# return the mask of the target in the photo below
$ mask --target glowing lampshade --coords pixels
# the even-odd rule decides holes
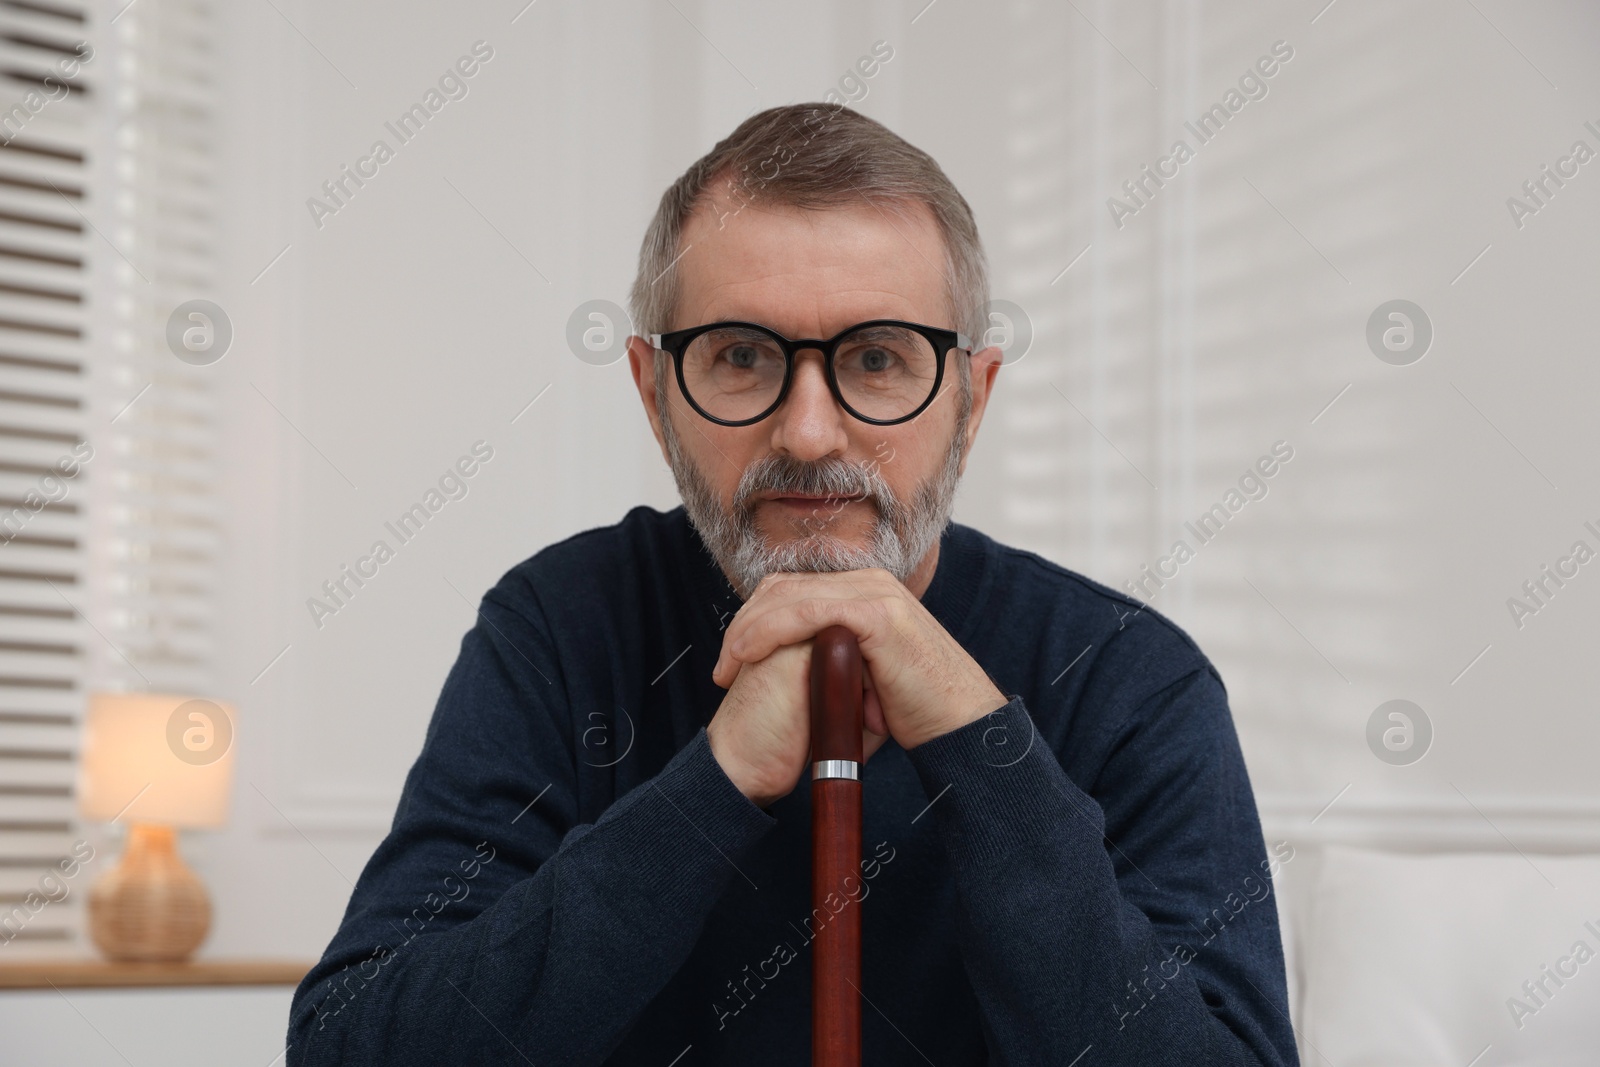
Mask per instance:
[[[232,781],[234,709],[218,702],[171,694],[91,693],[80,761],[79,809],[88,820],[159,824],[179,828],[216,828],[225,824]]]

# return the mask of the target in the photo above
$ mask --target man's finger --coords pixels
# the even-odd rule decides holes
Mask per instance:
[[[864,692],[863,705],[863,718],[866,731],[881,737],[886,736],[889,732],[878,696],[875,691],[869,688]]]
[[[883,616],[883,608],[877,601],[850,594],[836,596],[819,595],[774,606],[750,620],[747,626],[726,645],[726,652],[744,661],[762,658],[774,648],[811,637],[829,625],[841,625],[851,630],[859,641],[868,641]]]

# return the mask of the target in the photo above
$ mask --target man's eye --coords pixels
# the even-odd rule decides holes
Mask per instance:
[[[842,368],[874,377],[881,377],[888,374],[900,372],[907,364],[905,357],[892,346],[869,344],[841,353],[840,362]]]
[[[725,356],[734,367],[742,369],[748,369],[752,367],[759,361],[761,353],[754,345],[735,345],[725,350]]]
[[[863,350],[860,357],[863,370],[871,372],[879,372],[889,369],[894,363],[894,354],[883,348],[874,347]]]

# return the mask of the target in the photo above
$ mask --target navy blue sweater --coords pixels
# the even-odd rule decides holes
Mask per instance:
[[[741,794],[711,755],[705,729],[725,693],[710,680],[726,625],[742,604],[679,507],[664,513],[641,505],[615,525],[570,536],[511,569],[486,595],[445,684],[388,834],[366,866],[331,945],[294,994],[288,1065],[605,1064],[809,1064],[811,940],[820,921],[810,901],[810,776],[765,811]],[[889,739],[863,769],[863,1061],[868,1064],[1073,1064],[1113,1064],[1296,1065],[1271,875],[1293,847],[1266,848],[1221,679],[1194,642],[1161,614],[1067,569],[952,522],[922,602],[1011,699],[1002,710],[906,751]]]

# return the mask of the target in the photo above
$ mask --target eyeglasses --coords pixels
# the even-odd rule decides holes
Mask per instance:
[[[791,387],[797,351],[816,348],[823,354],[825,378],[834,397],[853,417],[879,426],[906,422],[922,412],[938,393],[948,352],[954,349],[971,355],[970,339],[956,331],[890,319],[876,319],[856,324],[829,339],[789,339],[762,325],[727,320],[648,337],[652,346],[673,356],[678,384],[689,404],[703,417],[725,426],[744,426],[760,421],[780,406]]]

